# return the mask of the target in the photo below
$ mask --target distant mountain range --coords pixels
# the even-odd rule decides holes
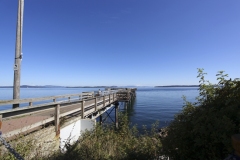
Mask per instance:
[[[154,86],[157,87],[199,87],[199,85],[168,85],[166,86]]]
[[[116,88],[121,87],[123,86],[65,86],[49,85],[22,85],[19,87],[24,88]],[[199,85],[167,85],[165,86],[153,86],[156,87],[199,87]],[[13,88],[13,86],[0,86],[0,88]],[[133,88],[138,87],[136,86],[132,86],[130,87]],[[124,87],[129,88],[130,86],[124,86]]]
[[[37,85],[22,85],[19,87],[24,88],[115,88],[119,86],[64,86],[48,85],[41,85],[43,86]],[[0,86],[0,88],[13,88],[13,86]]]

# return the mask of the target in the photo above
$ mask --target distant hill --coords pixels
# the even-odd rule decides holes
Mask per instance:
[[[0,86],[0,88],[13,88],[13,86]]]
[[[36,85],[32,86],[34,85],[21,85],[20,88],[62,88],[65,86],[60,86],[48,85],[38,86],[39,85],[34,86]],[[0,86],[0,88],[13,88],[13,86]]]
[[[154,86],[157,87],[199,87],[199,85],[168,85],[166,86]]]
[[[47,85],[42,85],[44,86],[36,85],[21,85],[20,88],[117,88],[117,86],[72,86],[74,87],[70,86],[63,86]],[[13,86],[0,86],[0,88],[13,88]]]

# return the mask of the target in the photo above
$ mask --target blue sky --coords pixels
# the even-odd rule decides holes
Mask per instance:
[[[240,8],[240,0],[119,0],[25,0],[24,9],[23,34],[23,55],[21,75],[21,84],[38,85],[66,85],[70,86],[89,85],[115,85],[119,86],[130,85],[142,85],[146,86],[163,85],[198,84],[197,73],[197,68],[204,68],[208,74],[207,78],[215,84],[217,71],[222,70],[226,71],[231,78],[240,78],[240,72]],[[0,86],[13,85],[13,67],[15,51],[15,43],[17,10],[18,0],[0,0]]]

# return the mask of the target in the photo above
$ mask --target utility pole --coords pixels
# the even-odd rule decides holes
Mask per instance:
[[[13,99],[19,99],[20,97],[20,77],[21,69],[22,51],[22,37],[23,19],[23,14],[24,0],[18,0],[18,10],[17,21],[16,38],[15,55],[14,72],[13,92]],[[19,107],[19,104],[13,104],[13,108],[15,108]]]

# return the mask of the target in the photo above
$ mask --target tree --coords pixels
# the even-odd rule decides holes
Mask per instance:
[[[162,141],[164,153],[174,159],[184,160],[191,159],[211,159],[211,160],[224,158],[233,150],[231,146],[231,135],[235,134],[240,132],[240,83],[239,79],[231,79],[227,80],[228,75],[222,71],[218,72],[217,76],[218,84],[214,85],[204,79],[205,74],[202,69],[198,69],[199,87],[199,96],[196,98],[198,102],[192,103],[188,102],[184,96],[185,105],[179,114],[177,114],[167,129],[167,136]]]

